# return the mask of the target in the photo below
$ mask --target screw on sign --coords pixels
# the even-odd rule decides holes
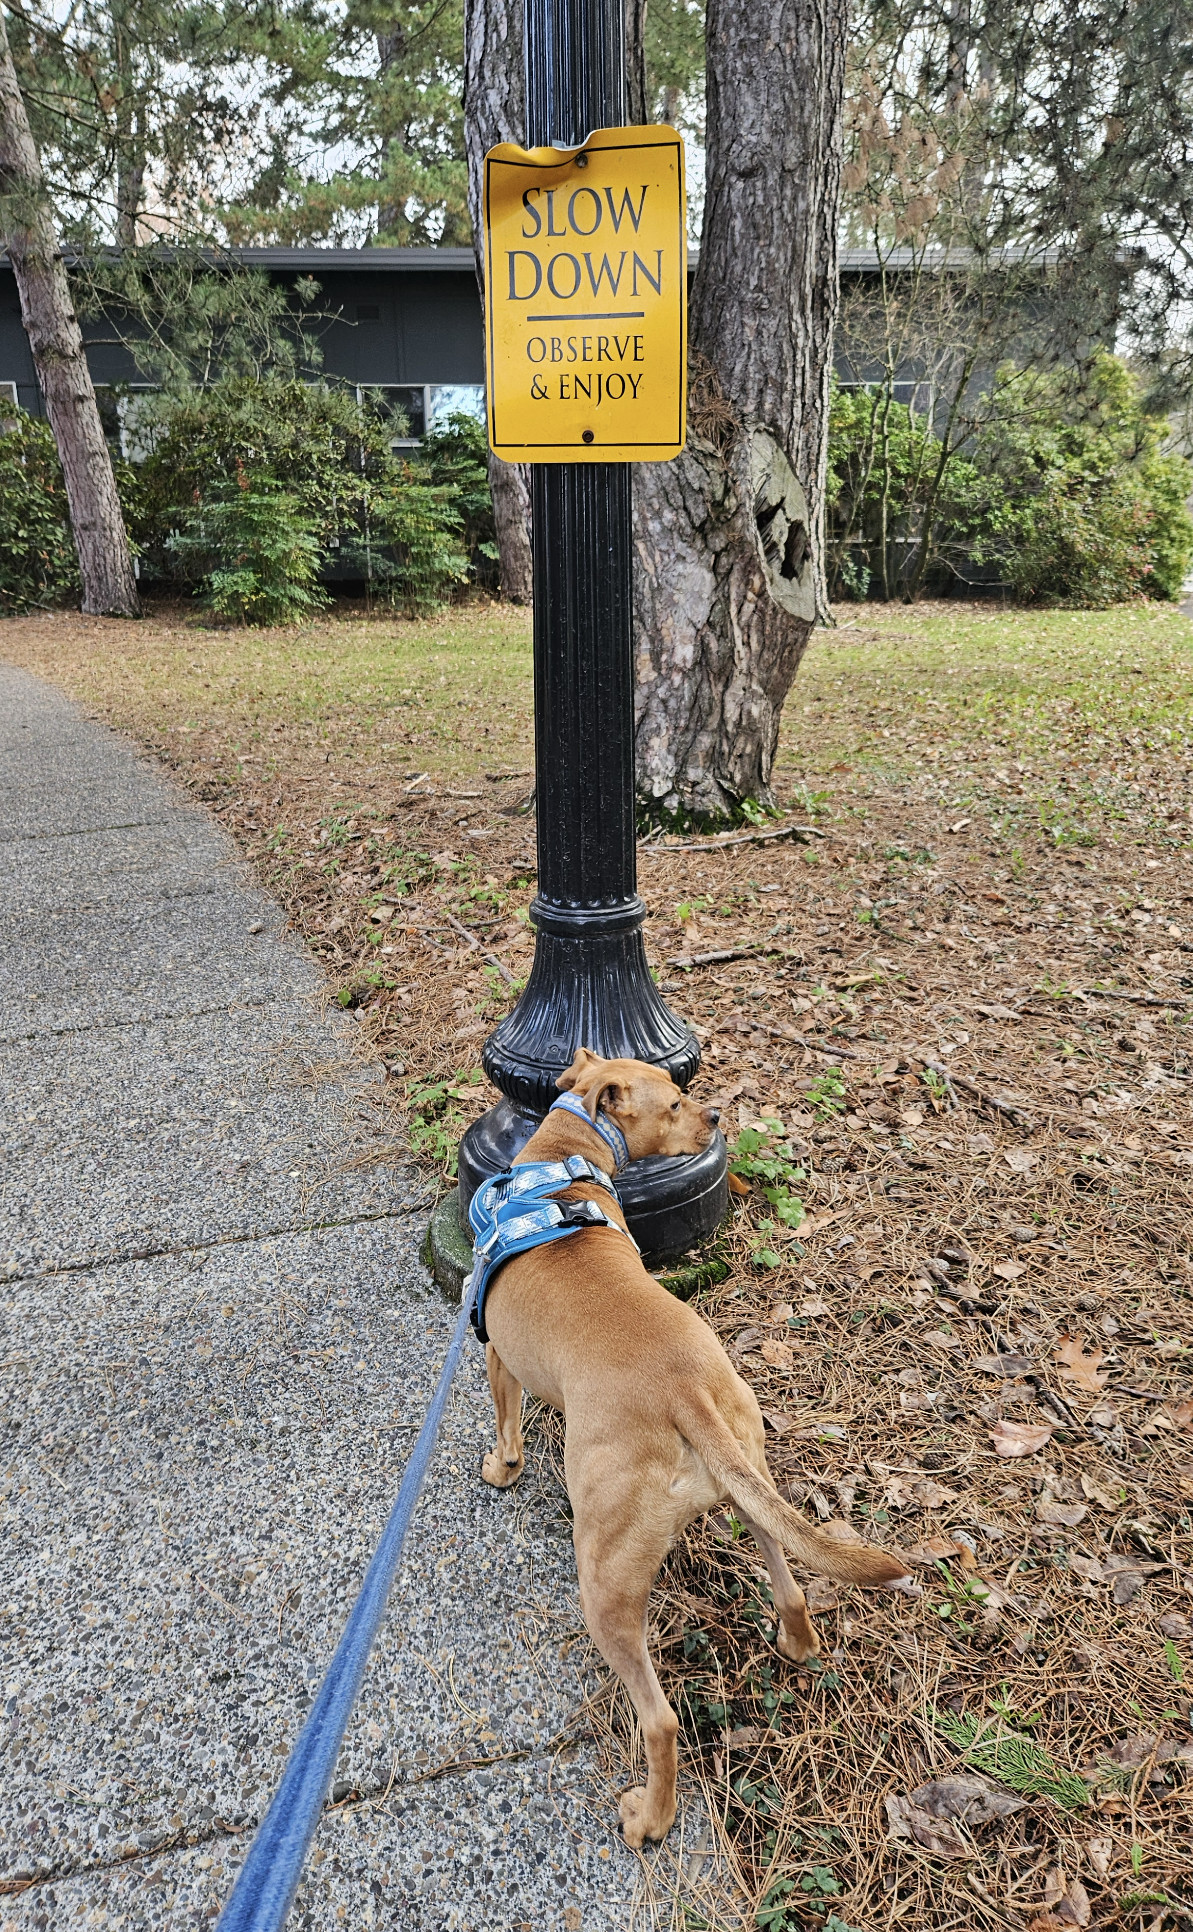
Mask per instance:
[[[489,433],[493,451],[507,460],[545,462],[666,460],[680,453],[686,436],[686,220],[682,139],[672,128],[653,127],[598,129],[579,149],[496,147],[486,156],[484,181]]]

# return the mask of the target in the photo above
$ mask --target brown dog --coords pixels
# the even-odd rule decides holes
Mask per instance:
[[[610,1227],[595,1227],[514,1257],[497,1274],[486,1306],[487,1364],[497,1423],[496,1449],[484,1458],[482,1477],[497,1488],[516,1482],[524,1463],[520,1408],[524,1386],[566,1416],[565,1464],[584,1617],[600,1652],[625,1685],[643,1727],[648,1767],[647,1785],[627,1791],[619,1802],[622,1826],[629,1845],[663,1837],[676,1817],[677,1722],[650,1661],[646,1640],[648,1597],[661,1562],[697,1515],[728,1502],[755,1537],[766,1560],[778,1622],[778,1648],[787,1658],[804,1662],[819,1650],[805,1600],[784,1559],[784,1547],[808,1570],[847,1582],[876,1585],[903,1580],[906,1565],[874,1547],[838,1542],[814,1527],[777,1494],[766,1465],[762,1416],[754,1393],[736,1373],[708,1324],[649,1275],[630,1242]],[[695,1154],[710,1142],[719,1114],[685,1097],[665,1073],[634,1060],[603,1060],[582,1048],[557,1085],[578,1095],[593,1120],[602,1109],[623,1133],[631,1156]],[[520,1161],[557,1160],[578,1152],[607,1172],[613,1162],[604,1140],[577,1116],[557,1110],[549,1114],[518,1156]],[[624,1225],[620,1212],[600,1187],[581,1181],[555,1198],[596,1200]]]

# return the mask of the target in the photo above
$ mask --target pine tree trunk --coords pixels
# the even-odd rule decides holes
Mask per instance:
[[[646,95],[645,27],[647,0],[624,0],[626,97],[626,111],[627,123],[632,126],[646,125],[650,118]]]
[[[465,129],[469,174],[469,203],[472,217],[477,276],[484,308],[482,209],[483,155],[502,141],[521,142],[524,123],[523,0],[465,0]],[[516,603],[530,604],[532,595],[531,508],[529,466],[509,464],[490,454],[489,475],[500,560],[502,596]]]
[[[837,301],[837,248],[846,0],[709,0],[707,19],[707,167],[704,227],[692,301],[690,426],[687,451],[672,464],[639,465],[635,478],[635,633],[638,788],[645,801],[703,819],[722,815],[746,798],[767,800],[782,708],[817,615],[827,612],[823,550],[823,513],[832,335]]]
[[[97,615],[137,615],[139,604],[129,548],[111,462],[49,208],[39,158],[16,75],[0,9],[0,236],[12,264],[20,299],[22,317],[60,459],[83,588],[82,610]]]

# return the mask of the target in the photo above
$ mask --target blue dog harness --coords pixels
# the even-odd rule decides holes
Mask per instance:
[[[482,1184],[469,1203],[468,1216],[474,1235],[474,1265],[464,1284],[464,1297],[473,1296],[471,1322],[481,1343],[489,1341],[484,1318],[485,1300],[500,1267],[517,1255],[586,1228],[606,1226],[622,1234],[627,1233],[597,1202],[586,1200],[564,1202],[550,1198],[580,1180],[597,1184],[616,1198],[616,1188],[608,1174],[580,1154],[558,1161],[526,1162],[513,1167]],[[628,1148],[619,1130],[608,1120],[593,1121],[580,1101],[565,1093],[552,1107],[576,1113],[607,1142],[619,1167],[628,1163]]]

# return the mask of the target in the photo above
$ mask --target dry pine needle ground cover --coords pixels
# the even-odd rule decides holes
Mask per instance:
[[[788,706],[776,792],[799,836],[728,845],[661,836],[642,848],[648,948],[672,1003],[696,1025],[706,1052],[697,1090],[725,1104],[738,1188],[724,1234],[679,1276],[760,1396],[777,1480],[810,1514],[910,1552],[921,1594],[912,1600],[812,1587],[825,1654],[812,1671],[777,1659],[763,1566],[729,1517],[696,1526],[656,1594],[656,1654],[682,1717],[687,1778],[701,1783],[757,1922],[767,1928],[1193,1926],[1193,1496],[1191,1015],[1193,1011],[1193,627],[1175,611],[1036,614],[942,604],[890,612],[854,607],[814,643]],[[465,1122],[492,1099],[478,1073],[479,1042],[526,979],[533,872],[528,624],[521,613],[475,606],[420,625],[345,618],[302,633],[213,632],[169,609],[136,627],[65,617],[8,622],[0,647],[154,749],[233,830],[389,1066],[387,1131],[442,1170]],[[609,1711],[612,1769],[628,1780],[633,1727],[618,1698]],[[675,1924],[732,1923],[710,1903],[675,1907]]]

